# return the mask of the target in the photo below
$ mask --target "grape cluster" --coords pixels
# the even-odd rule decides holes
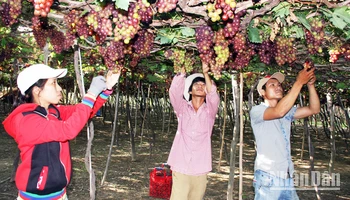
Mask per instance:
[[[149,5],[151,4],[146,1],[148,0],[144,0],[139,3],[140,7],[140,11],[139,9],[138,13],[141,18],[141,22],[148,23],[150,23],[152,19],[154,14],[151,6]]]
[[[138,64],[140,59],[149,56],[151,51],[153,47],[154,37],[153,33],[149,32],[145,29],[143,29],[139,31],[136,37],[137,38],[133,45],[128,45],[130,46],[123,45],[125,46],[124,50],[127,54],[131,54],[131,58],[130,65],[132,67],[138,66],[136,65]],[[130,49],[127,48],[131,48],[129,46],[133,47]],[[131,50],[135,49],[134,50],[134,51]]]
[[[197,47],[200,54],[200,59],[201,57],[202,62],[209,63],[212,61],[212,56],[214,55],[214,51],[212,50],[214,35],[214,33],[210,27],[206,25],[204,25],[199,27],[195,29],[196,41]]]
[[[47,30],[47,35],[49,39],[52,46],[53,46],[54,50],[56,53],[60,53],[64,50],[64,46],[62,46],[62,42],[64,42],[65,38],[63,32],[57,30],[52,28]]]
[[[212,22],[215,22],[220,20],[221,18],[223,21],[227,21],[229,19],[233,19],[234,17],[234,13],[236,6],[236,1],[234,0],[217,0],[216,3],[208,3],[207,5],[208,15],[211,19]]]
[[[128,12],[126,14],[121,12],[115,13],[113,15],[113,22],[115,23],[115,27],[113,31],[114,32],[114,36],[116,41],[123,40],[125,44],[128,44],[133,37],[137,34],[138,30],[140,30],[140,22],[141,18],[139,14],[138,13],[139,8],[140,10],[140,6],[138,4],[131,2],[129,6]]]
[[[124,54],[124,50],[123,43],[119,41],[112,41],[105,47],[99,46],[98,50],[104,60],[104,62],[109,69],[114,69],[118,67],[125,55]]]
[[[310,23],[311,27],[311,30],[306,30],[305,33],[308,51],[311,55],[312,54],[322,53],[322,48],[321,46],[324,39],[325,32],[324,31],[324,21],[318,18],[312,18]]]
[[[95,39],[97,44],[101,44],[106,40],[107,36],[111,36],[113,33],[112,22],[109,18],[112,13],[112,12],[109,11],[114,8],[110,6],[106,6],[101,12],[97,12],[93,10],[88,13],[87,18],[87,25],[89,25],[91,30],[95,31]]]
[[[194,55],[191,53],[186,52],[185,56],[186,60],[185,58],[184,63],[183,65],[187,73],[188,72],[193,72],[195,63]]]
[[[53,47],[55,52],[57,53],[61,53],[63,51],[61,50],[66,50],[65,45],[61,45],[64,44],[65,43],[66,37],[65,37],[63,32],[56,30],[53,26],[49,26],[47,23],[47,18],[41,18],[35,15],[32,19],[32,28],[34,37],[38,45],[41,49],[44,48],[47,42],[50,42]]]
[[[169,12],[170,11],[176,8],[176,6],[178,2],[178,0],[158,0],[156,4],[157,9],[158,7],[158,12],[161,13]]]
[[[350,43],[347,43],[341,46],[341,52],[343,55],[346,61],[350,61]]]
[[[80,17],[81,14],[82,13],[75,10],[72,10],[71,12],[66,15],[65,14],[64,20],[67,25],[68,29],[67,31],[72,35],[79,34],[77,35],[81,38],[87,38],[89,35],[89,28],[87,24],[86,19],[85,17]]]
[[[242,33],[237,33],[233,39],[233,45],[234,51],[238,53],[243,52],[246,48],[246,38],[244,34]]]
[[[221,76],[221,72],[223,68],[229,57],[229,43],[225,38],[224,29],[220,29],[215,33],[214,46],[214,50],[216,55],[215,60],[215,64],[210,66],[211,67],[211,71],[214,73],[214,77],[218,78]]]
[[[338,60],[340,55],[341,55],[341,50],[336,48],[332,49],[331,50],[330,48],[329,53],[330,58],[329,56],[329,62],[334,63]]]
[[[237,52],[233,63],[232,66],[235,69],[240,69],[246,67],[249,63],[253,55],[255,55],[255,48],[253,44],[249,43],[244,47],[244,50]]]
[[[89,59],[88,60],[88,61],[90,65],[94,65],[98,62],[97,61],[101,59],[101,55],[97,52],[95,51],[97,50],[87,50],[86,52],[85,50],[84,57]]]
[[[138,36],[134,44],[133,43],[133,47],[135,51],[135,53],[139,54],[141,58],[143,58],[149,56],[151,51],[153,47],[154,37],[153,33],[150,32],[145,29],[143,29],[138,32]]]
[[[50,7],[52,6],[53,2],[53,0],[28,0],[28,1],[33,3],[35,11],[34,9],[34,15],[37,16],[46,17],[47,15],[50,11]]]
[[[22,5],[21,0],[7,0],[7,2],[3,2],[2,5],[2,9],[0,12],[1,18],[2,16],[2,21],[6,26],[10,26],[18,21],[16,20],[21,13],[21,11]]]
[[[185,58],[186,52],[186,50],[182,50],[182,49],[177,48],[173,50],[173,52],[172,59],[174,64],[173,68],[174,66],[174,71],[175,73],[180,72],[181,68],[184,67]]]
[[[261,45],[259,46],[258,51],[259,49],[258,54],[261,62],[262,62],[268,65],[270,64],[273,57],[273,43],[269,40],[265,40],[267,41],[263,41]]]
[[[295,61],[296,59],[296,51],[293,46],[294,38],[287,38],[279,36],[275,38],[277,39],[276,40],[274,48],[275,54],[275,59],[278,65],[281,66],[286,63],[291,63]]]

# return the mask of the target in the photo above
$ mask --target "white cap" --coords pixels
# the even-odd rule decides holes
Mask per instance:
[[[25,92],[35,83],[40,79],[56,78],[60,78],[65,76],[67,73],[67,69],[54,69],[46,65],[42,64],[35,64],[26,68],[21,72],[19,74],[17,78],[17,85],[22,95],[25,95]]]
[[[200,77],[204,78],[203,74],[201,73],[197,73],[193,74],[187,77],[185,81],[184,96],[187,101],[189,101],[189,99],[190,95],[188,90],[192,83],[195,78]]]
[[[258,86],[257,84],[257,89],[260,96],[261,96],[261,94],[262,86],[266,84],[266,82],[272,78],[273,78],[277,79],[281,84],[284,81],[285,77],[282,73],[278,72],[277,72],[272,75],[267,75],[259,81]]]

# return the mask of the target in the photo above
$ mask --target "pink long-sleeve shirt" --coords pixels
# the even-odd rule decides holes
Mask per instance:
[[[168,161],[167,161],[173,171],[189,175],[200,175],[208,173],[212,170],[211,136],[213,127],[218,109],[219,101],[220,101],[215,84],[212,84],[211,91],[208,92],[206,96],[206,103],[203,103],[197,111],[193,108],[192,101],[188,102],[183,98],[183,93],[185,85],[185,74],[175,76],[170,87],[170,100],[176,114],[178,121],[178,127],[169,156]]]

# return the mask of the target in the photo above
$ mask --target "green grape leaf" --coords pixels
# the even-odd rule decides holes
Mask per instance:
[[[337,16],[335,15],[334,14],[332,18],[330,18],[330,20],[334,26],[340,29],[344,29],[346,27],[347,23],[343,20]]]
[[[311,27],[305,16],[299,15],[296,14],[299,22],[307,29],[310,31],[311,29]]]
[[[291,31],[294,32],[295,32],[296,36],[296,38],[303,38],[304,37],[304,33],[303,29],[298,26],[293,26],[292,28],[291,26]]]
[[[1,42],[1,46],[4,47],[6,46],[7,42],[5,38],[2,38]]]
[[[344,83],[338,83],[336,86],[337,89],[346,89],[346,84]]]
[[[347,6],[343,6],[343,7],[336,8],[333,13],[333,17],[336,16],[337,16],[343,20],[347,23],[350,23],[350,12],[346,10],[349,8]]]
[[[118,7],[119,8],[127,11],[129,6],[130,0],[115,0],[115,4],[117,8]]]
[[[176,44],[178,41],[178,39],[177,38],[173,38],[172,43],[172,44]]]
[[[161,41],[159,42],[163,45],[164,44],[171,44],[173,38],[169,38],[169,37],[165,35],[166,36],[162,35],[158,35],[155,39],[157,41]]]
[[[249,26],[248,29],[248,37],[251,42],[256,43],[262,43],[262,40],[260,36],[259,29],[251,26]]]
[[[346,35],[345,39],[348,40],[350,39],[350,30],[347,31],[343,33]]]
[[[187,37],[191,37],[195,35],[195,30],[192,28],[186,27],[182,27],[181,30],[181,34]]]
[[[284,18],[284,17],[289,15],[290,13],[290,7],[291,5],[287,2],[283,2],[281,3],[275,7],[274,7],[272,11],[275,13],[275,16],[273,17],[278,18],[276,17]]]

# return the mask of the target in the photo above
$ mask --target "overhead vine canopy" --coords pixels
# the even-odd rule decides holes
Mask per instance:
[[[247,71],[264,71],[261,69],[289,69],[302,64],[307,58],[311,58],[318,68],[326,72],[320,78],[326,81],[333,79],[341,80],[337,87],[346,89],[349,84],[350,36],[350,0],[327,1],[295,0],[288,1],[270,0],[238,1],[230,0],[86,0],[1,0],[0,8],[2,17],[0,33],[1,33],[0,65],[3,71],[10,71],[14,60],[25,63],[38,62],[44,48],[51,53],[51,61],[63,67],[67,67],[73,51],[78,47],[83,53],[83,62],[86,67],[106,66],[111,69],[118,68],[144,76],[157,72],[164,71],[166,80],[184,65],[189,73],[197,71],[201,61],[210,63],[211,71],[216,79],[220,79],[224,73],[243,69]]]

